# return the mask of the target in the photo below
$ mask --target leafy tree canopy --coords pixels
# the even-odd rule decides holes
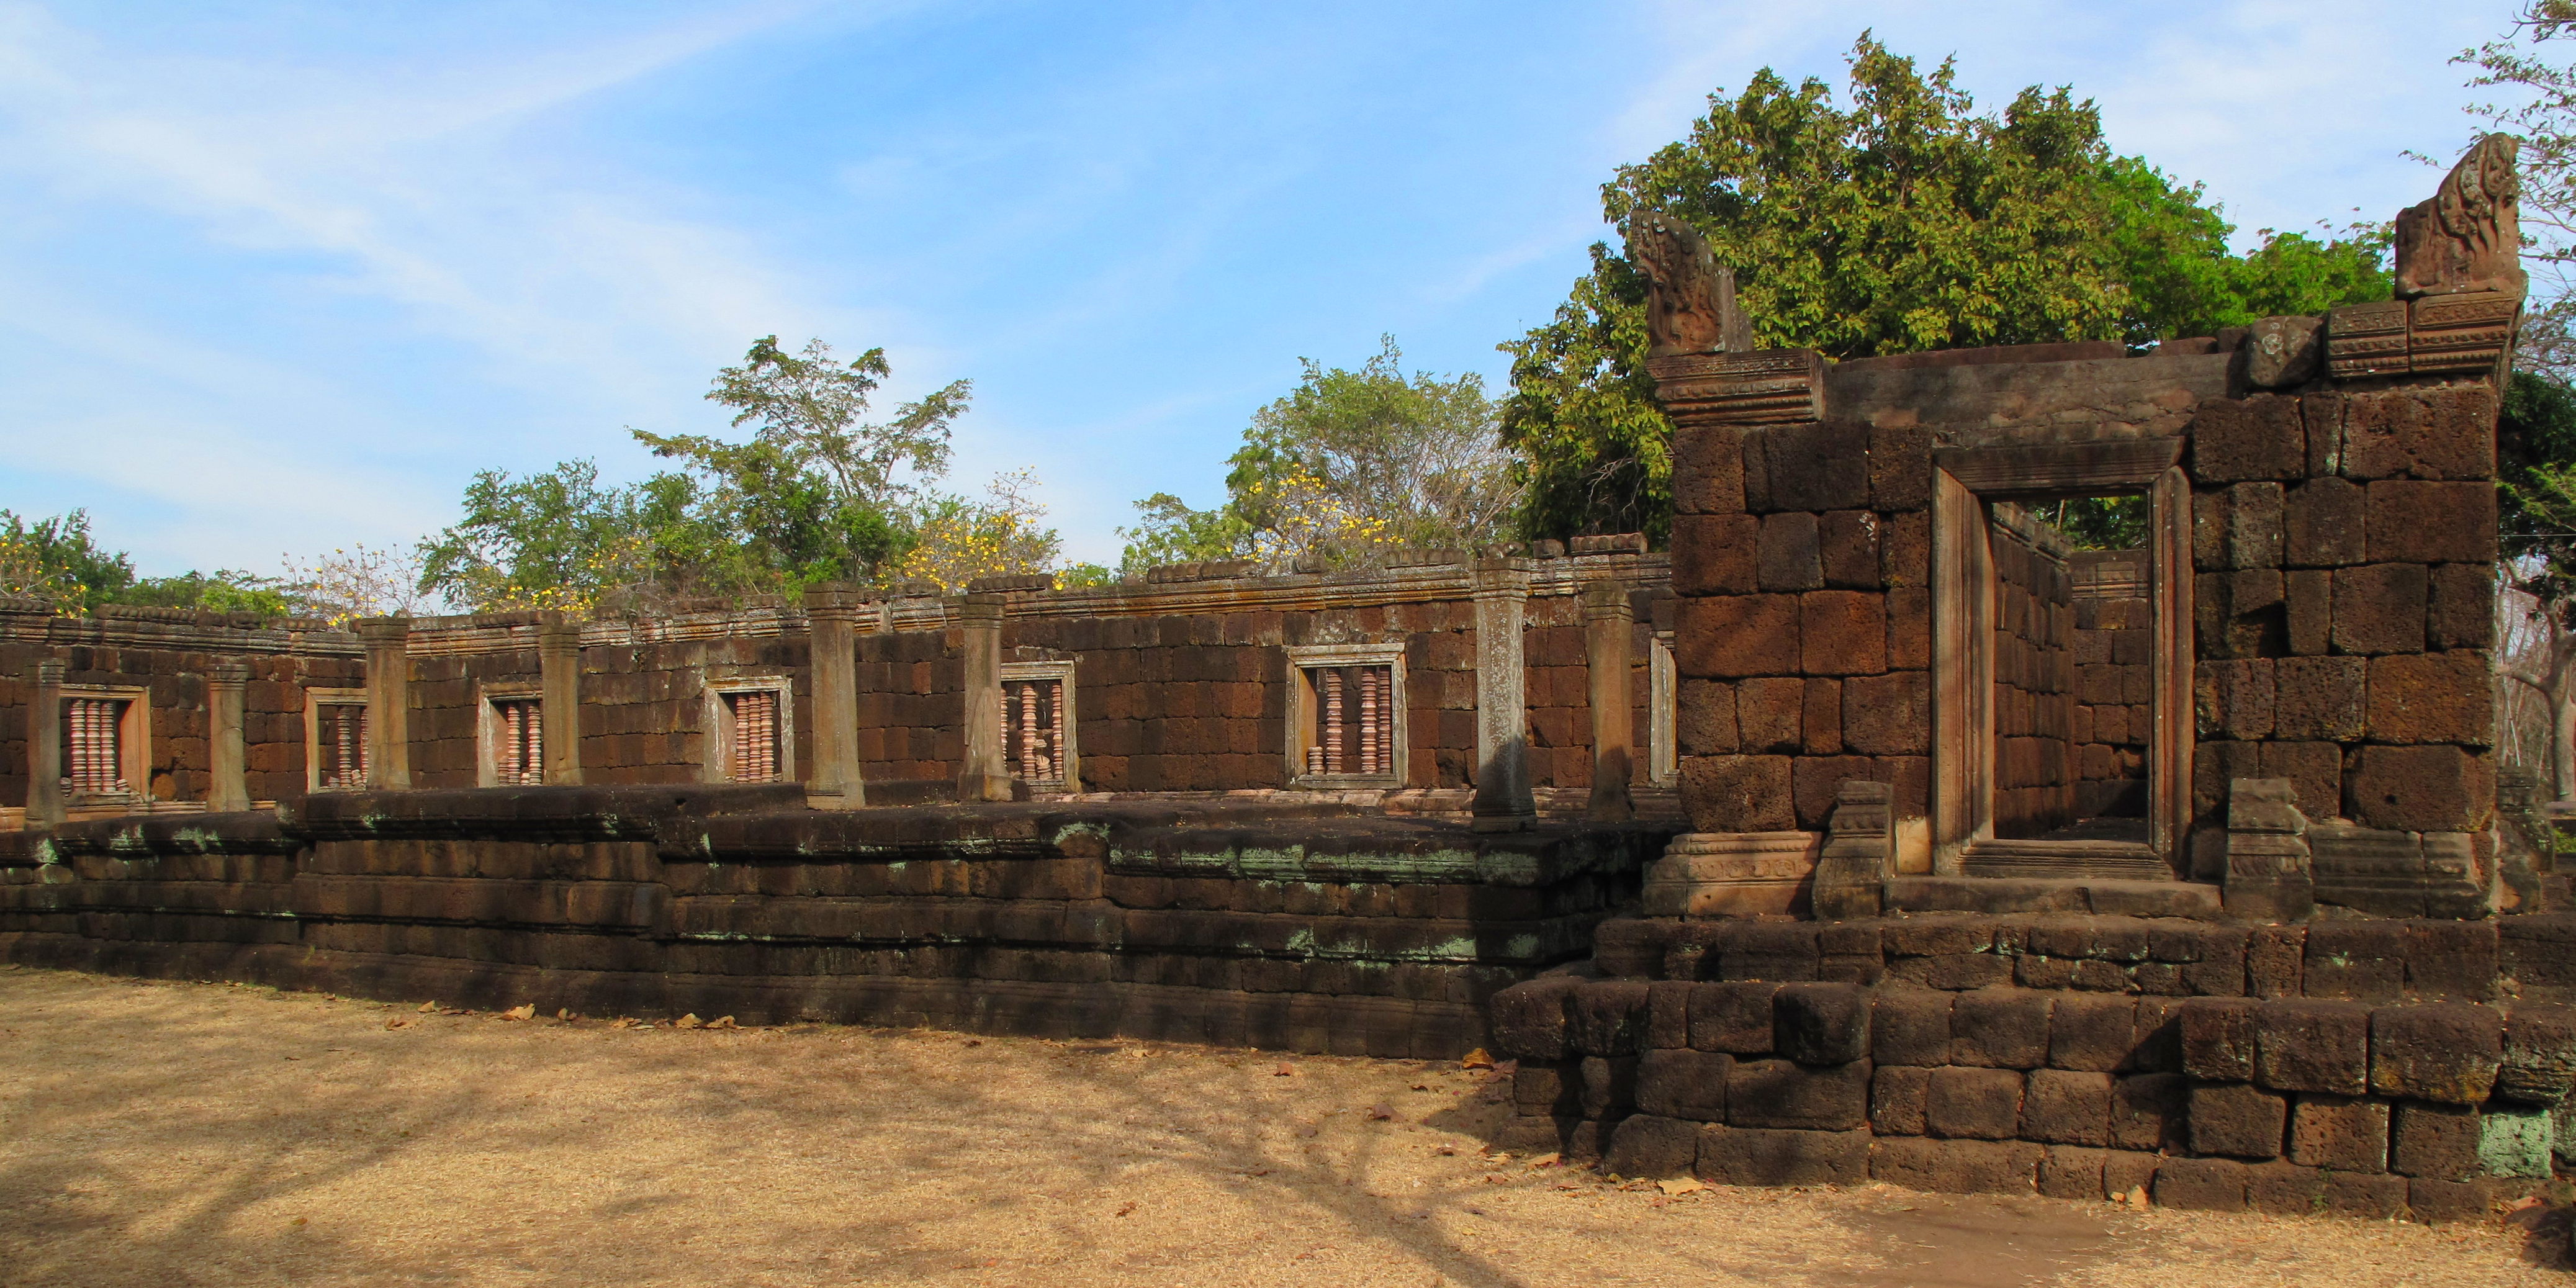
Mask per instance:
[[[1369,562],[1388,549],[1477,545],[1506,532],[1518,497],[1510,478],[1511,459],[1498,440],[1494,407],[1479,376],[1405,372],[1395,338],[1383,336],[1380,351],[1355,371],[1301,358],[1302,378],[1295,390],[1257,410],[1230,459],[1225,503],[1199,511],[1163,492],[1136,503],[1143,522],[1130,531],[1121,569],[1132,576],[1155,564],[1189,560],[1241,558],[1332,566]]]
[[[2230,226],[2197,185],[2183,186],[2142,160],[2109,153],[2094,105],[2065,89],[2025,88],[2001,114],[1978,114],[1947,60],[1927,75],[1864,33],[1850,56],[1848,107],[1815,77],[1793,86],[1767,68],[1732,100],[1716,93],[1688,137],[1620,170],[1603,188],[1604,217],[1617,224],[1649,209],[1680,216],[1704,235],[1721,264],[1732,265],[1757,347],[1811,347],[1839,359],[1942,348],[2080,340],[2154,341],[2388,294],[2385,226],[2363,224],[2323,238],[2266,230],[2253,253],[2229,252]],[[1524,458],[1521,526],[1530,536],[1644,530],[1660,543],[1669,533],[1670,430],[1645,371],[1644,273],[1605,242],[1552,321],[1501,347],[1513,356],[1512,393],[1501,405],[1501,434]]]

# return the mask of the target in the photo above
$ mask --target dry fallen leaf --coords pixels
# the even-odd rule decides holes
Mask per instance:
[[[424,1014],[435,1013],[438,1009],[437,1003],[433,1001],[425,1001],[417,1008],[419,1012]]]
[[[1293,1075],[1294,1070],[1291,1064],[1283,1062],[1277,1065],[1274,1071],[1274,1076],[1286,1077]]]
[[[1124,1217],[1132,1213],[1137,1208],[1137,1203],[1133,1201],[1125,1202],[1114,1214],[1119,1217]]]
[[[1477,1048],[1461,1059],[1460,1067],[1464,1069],[1492,1069],[1496,1063],[1484,1048]]]
[[[1382,1103],[1371,1106],[1366,1112],[1367,1119],[1378,1121],[1384,1121],[1391,1120],[1394,1116],[1394,1112],[1390,1106]]]
[[[1708,1188],[1704,1183],[1695,1178],[1678,1178],[1659,1181],[1655,1185],[1667,1196],[1678,1196],[1702,1191]]]
[[[2131,1188],[2123,1197],[2123,1201],[2132,1209],[2142,1211],[2147,1210],[2150,1205],[2148,1194],[2144,1186],[2140,1185]]]
[[[674,1027],[681,1029],[696,1029],[702,1026],[703,1022],[693,1013],[687,1013],[674,1023]]]
[[[400,1018],[388,1018],[385,1027],[389,1030],[402,1028],[407,1025],[410,1021]]]
[[[504,1012],[502,1018],[513,1020],[526,1021],[533,1020],[535,1013],[535,1007],[533,1003],[528,1003]]]
[[[734,1016],[728,1015],[719,1018],[705,1026],[712,1029],[733,1029],[738,1027]]]
[[[1558,1153],[1552,1152],[1529,1159],[1527,1166],[1533,1168],[1543,1168],[1555,1165],[1561,1161]]]

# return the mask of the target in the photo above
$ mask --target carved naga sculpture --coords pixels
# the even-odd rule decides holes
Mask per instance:
[[[2517,205],[2519,185],[2515,167],[2520,141],[2509,135],[2484,136],[2450,171],[2435,197],[2398,213],[2396,224],[2396,294],[2401,298],[2495,290],[2517,296],[2526,292],[2527,278],[2519,264],[2520,246]]]
[[[1749,327],[1736,305],[1734,270],[1718,266],[1702,235],[1679,218],[1659,211],[1644,211],[1630,218],[1626,241],[1630,257],[1648,276],[1647,322],[1650,341],[1649,357],[1751,350]]]

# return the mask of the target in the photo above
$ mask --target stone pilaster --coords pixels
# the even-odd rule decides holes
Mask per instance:
[[[544,754],[543,779],[548,784],[579,784],[582,780],[580,756],[580,710],[581,624],[552,615],[538,626],[541,673],[541,717]]]
[[[60,660],[44,659],[30,664],[28,679],[32,692],[27,714],[29,785],[26,820],[31,827],[63,822],[67,806],[63,786],[65,750],[62,739],[64,665]]]
[[[403,617],[362,620],[355,625],[367,652],[366,689],[369,786],[370,790],[408,790],[411,786],[407,713],[409,672],[408,651],[409,620]]]
[[[1647,916],[1741,917],[1807,915],[1812,909],[1811,891],[1820,856],[1821,834],[1801,831],[1689,833],[1676,836],[1645,872],[1642,909]]]
[[[1635,757],[1631,678],[1634,619],[1627,584],[1605,581],[1585,586],[1583,604],[1593,750],[1592,783],[1586,818],[1596,822],[1625,822],[1635,815],[1630,791]]]
[[[2224,908],[2230,917],[2251,921],[2288,923],[2308,920],[2314,910],[2314,878],[2310,847],[2304,836],[2308,823],[2295,804],[2295,784],[2289,779],[2238,778],[2231,781],[2227,812]]]
[[[962,631],[963,689],[965,741],[958,793],[960,802],[1009,800],[1012,788],[1007,767],[1000,668],[1001,632],[1006,597],[995,593],[966,595],[958,608]]]
[[[205,680],[208,759],[210,777],[205,806],[209,812],[235,812],[251,808],[246,779],[244,714],[248,666],[235,660],[213,664]]]
[[[854,623],[864,606],[862,594],[844,583],[822,583],[806,588],[803,598],[808,620],[812,684],[812,753],[807,782],[808,801],[819,808],[861,808],[867,803],[856,741],[857,710]],[[715,743],[711,729],[706,745],[713,756]]]
[[[1817,863],[1813,892],[1814,915],[1825,920],[1873,918],[1881,915],[1885,884],[1894,869],[1895,823],[1892,785],[1874,780],[1846,780],[1838,786],[1836,806],[1828,822],[1828,836]]]
[[[1523,626],[1531,579],[1531,563],[1516,557],[1479,560],[1473,573],[1476,629],[1477,763],[1472,826],[1481,831],[1521,830],[1534,825],[1536,811],[1529,767]]]

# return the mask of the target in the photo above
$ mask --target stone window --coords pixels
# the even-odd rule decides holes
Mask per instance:
[[[1407,779],[1406,711],[1402,644],[1316,646],[1291,649],[1289,776],[1293,786],[1326,788],[1399,786]]]
[[[1676,785],[1680,776],[1677,737],[1677,697],[1678,685],[1672,631],[1658,631],[1653,634],[1650,645],[1648,754],[1649,782],[1654,785],[1668,787]]]
[[[1011,776],[1046,791],[1078,791],[1078,763],[1074,740],[1075,721],[1071,703],[1075,690],[1072,661],[1005,662],[1001,668],[1005,762]]]
[[[753,783],[792,781],[794,777],[791,683],[786,677],[742,677],[714,682],[707,687],[707,726],[711,735],[705,765],[705,781]]]
[[[367,710],[362,689],[319,689],[307,691],[306,734],[307,787],[309,791],[356,790],[368,786],[369,763]]]
[[[486,687],[481,714],[482,771],[479,784],[486,786],[541,785],[544,781],[544,760],[542,703],[533,686]]]
[[[141,690],[65,686],[62,712],[63,786],[70,798],[128,798],[141,794],[137,784],[147,781],[148,705]]]

